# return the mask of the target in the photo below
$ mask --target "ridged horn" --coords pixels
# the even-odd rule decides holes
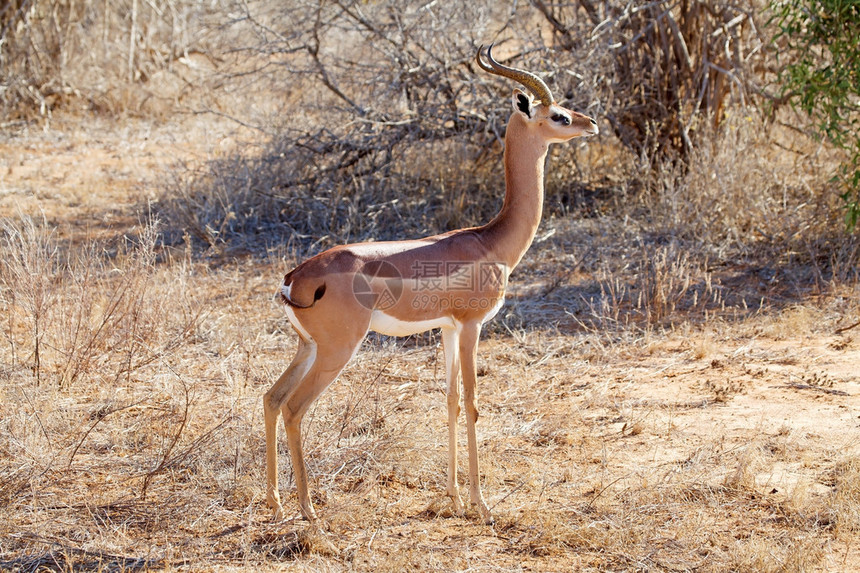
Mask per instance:
[[[486,55],[489,62],[488,66],[482,59],[483,44],[479,48],[476,57],[476,61],[481,68],[490,73],[512,79],[520,83],[532,92],[536,99],[540,100],[543,105],[551,105],[554,101],[550,89],[542,79],[536,75],[526,71],[506,66],[496,61],[493,57],[491,51],[494,45],[492,43],[487,49]]]

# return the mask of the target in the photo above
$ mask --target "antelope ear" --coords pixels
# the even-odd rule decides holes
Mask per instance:
[[[532,96],[518,89],[514,89],[512,99],[513,106],[515,110],[521,112],[529,118],[532,118],[533,100]]]

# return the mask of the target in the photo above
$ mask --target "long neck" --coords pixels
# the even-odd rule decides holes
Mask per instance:
[[[525,121],[519,114],[514,113],[506,128],[504,157],[506,189],[504,203],[498,215],[483,228],[485,240],[492,254],[498,262],[504,262],[510,271],[516,266],[532,243],[541,219],[544,194],[544,162],[549,145],[542,139],[531,134]]]

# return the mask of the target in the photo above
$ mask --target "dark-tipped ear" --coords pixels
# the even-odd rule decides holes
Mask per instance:
[[[518,89],[514,89],[513,94],[512,101],[514,109],[524,114],[531,119],[532,113],[532,107],[533,101],[532,96]]]

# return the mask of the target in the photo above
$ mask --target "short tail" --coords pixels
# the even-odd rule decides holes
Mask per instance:
[[[288,291],[281,290],[280,295],[281,301],[295,309],[308,309],[313,307],[316,303],[316,302],[322,298],[326,291],[326,284],[324,283],[315,289],[313,301],[307,305],[302,305],[292,300],[288,295]]]

